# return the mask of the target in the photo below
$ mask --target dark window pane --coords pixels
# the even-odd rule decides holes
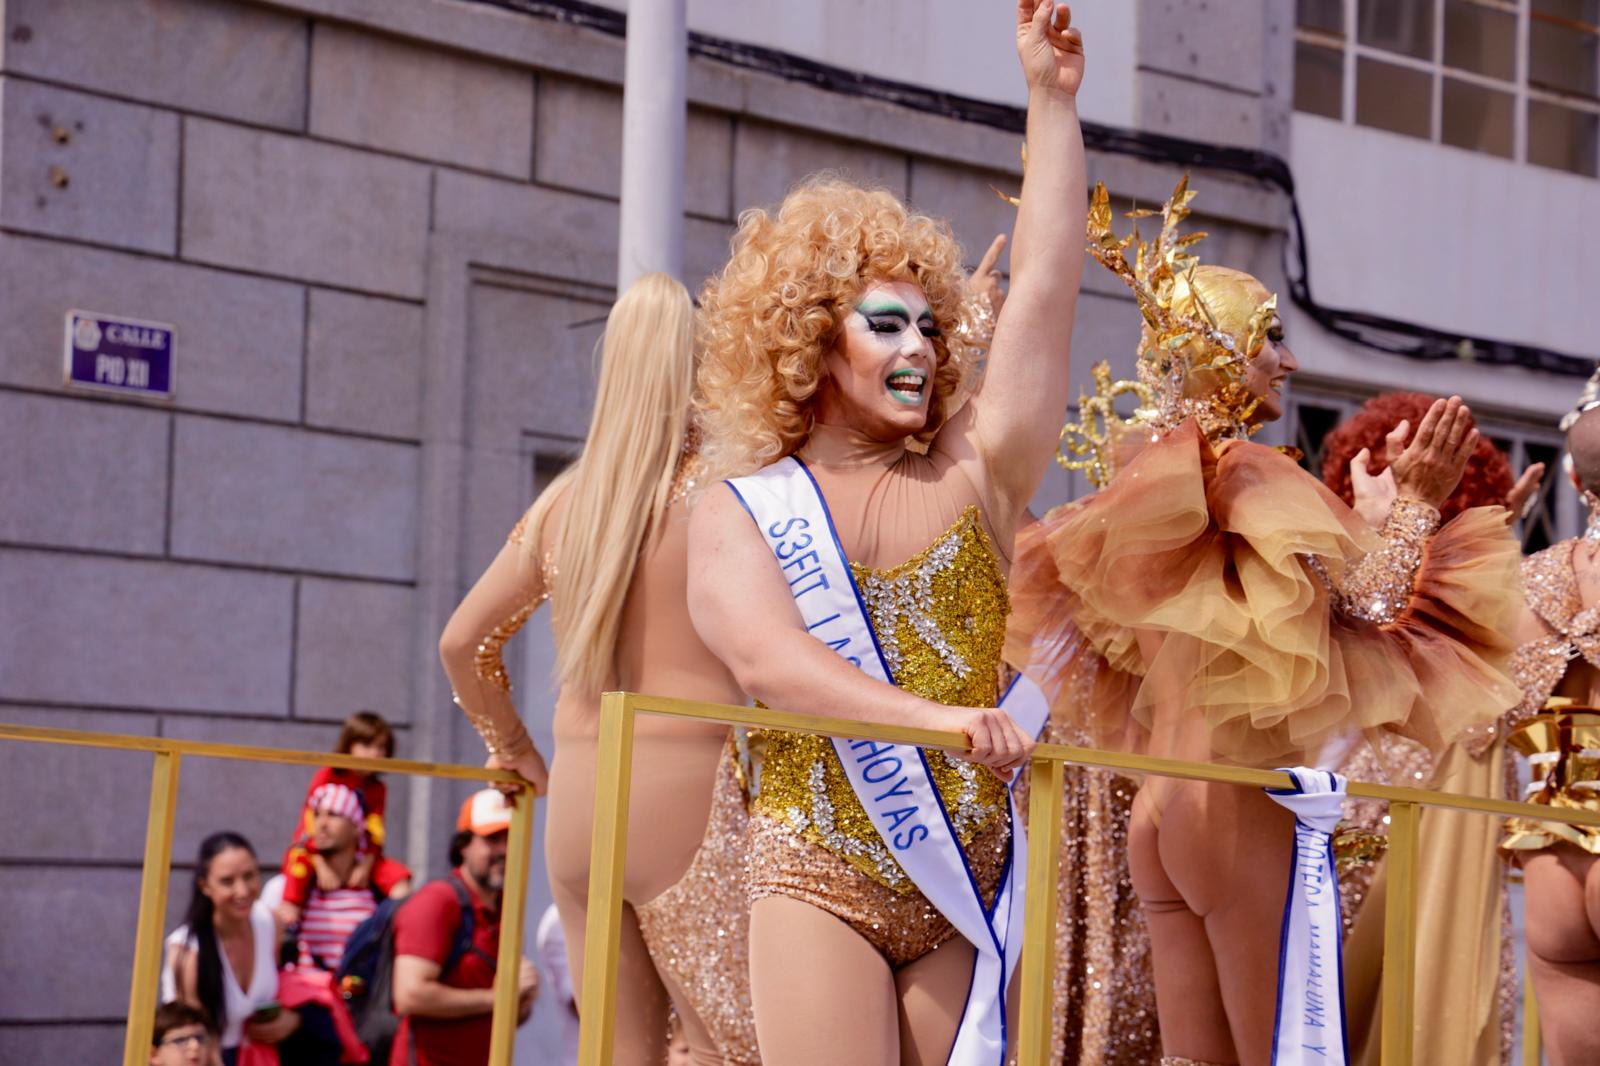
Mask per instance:
[[[1360,57],[1357,68],[1356,122],[1362,125],[1431,140],[1431,97],[1433,76],[1428,73]]]
[[[1523,469],[1541,461],[1546,464],[1546,472],[1533,511],[1523,523],[1523,551],[1530,554],[1543,549],[1563,538],[1558,529],[1555,487],[1567,487],[1566,478],[1559,475],[1561,447],[1529,441],[1526,445]]]
[[[1295,68],[1295,110],[1338,119],[1343,118],[1342,97],[1344,56],[1340,51],[1297,41]]]
[[[1445,15],[1444,63],[1448,66],[1509,81],[1515,79],[1516,16],[1511,12],[1485,7],[1466,0],[1446,0]]]
[[[1434,59],[1434,43],[1433,20],[1434,0],[1360,0],[1358,38],[1362,44],[1422,59]]]
[[[1529,56],[1529,81],[1531,85],[1561,91],[1596,96],[1600,94],[1600,30],[1592,23],[1546,12],[1535,11],[1530,19]]]
[[[1295,444],[1303,454],[1300,464],[1320,480],[1322,473],[1325,439],[1344,417],[1341,409],[1306,403],[1296,405],[1294,438]]]
[[[1302,28],[1315,30],[1344,37],[1343,0],[1297,0],[1297,25]]]
[[[1443,83],[1441,140],[1446,144],[1510,158],[1513,151],[1513,118],[1514,100],[1510,94],[1496,91],[1474,84],[1446,77]]]
[[[1593,177],[1597,175],[1597,143],[1600,139],[1600,116],[1537,100],[1530,100],[1528,106],[1528,140],[1527,157],[1529,162]]]
[[[1600,23],[1600,0],[1531,0],[1531,10],[1534,15],[1548,15],[1567,20],[1592,24]]]

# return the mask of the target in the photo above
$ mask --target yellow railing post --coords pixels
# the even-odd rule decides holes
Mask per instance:
[[[128,1018],[125,1033],[124,1066],[146,1066],[150,1061],[154,1015],[159,998],[164,926],[181,756],[171,751],[155,752],[143,864]]]
[[[1533,986],[1531,967],[1531,960],[1525,960],[1527,971],[1525,975],[1524,990],[1522,1040],[1522,1066],[1541,1066],[1543,1061],[1542,1050],[1542,1034],[1537,1002]]]
[[[623,878],[628,828],[635,713],[631,695],[612,692],[602,696],[586,928],[585,967],[581,982],[579,1063],[583,1066],[609,1066],[612,1056],[623,899]]]
[[[1381,1063],[1385,1066],[1411,1066],[1414,1030],[1413,1013],[1414,1000],[1417,872],[1420,808],[1416,802],[1390,802],[1389,813],[1382,991]]]
[[[489,1066],[512,1066],[513,1045],[518,1022],[520,965],[523,951],[534,801],[533,793],[525,789],[516,795],[509,829],[495,980]]]
[[[1019,1021],[1020,1045],[1019,1066],[1045,1066],[1051,1059],[1053,1036],[1053,1004],[1058,875],[1065,764],[1056,760],[1038,759],[1033,761],[1029,803],[1028,848],[1021,996]]]

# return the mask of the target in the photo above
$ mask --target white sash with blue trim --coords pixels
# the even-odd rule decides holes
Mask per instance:
[[[1339,893],[1331,838],[1341,817],[1347,779],[1330,771],[1297,767],[1284,770],[1296,779],[1295,790],[1266,789],[1268,796],[1295,814],[1295,844],[1281,937],[1278,994],[1272,1058],[1272,1066],[1300,1066],[1311,1063],[1344,1066],[1348,1060],[1342,993],[1342,959]]]
[[[1038,738],[1048,718],[1049,708],[1048,699],[1040,686],[1025,675],[1017,672],[997,703],[1029,737]]]
[[[912,746],[833,738],[832,744],[856,794],[885,845],[919,890],[977,950],[971,987],[948,1063],[952,1066],[1001,1066],[1006,1053],[1006,990],[1022,941],[1026,841],[1014,799],[1010,800],[1011,853],[992,908],[986,908],[933,780],[924,750]],[[894,684],[819,487],[803,463],[790,456],[729,484],[753,518],[782,571],[809,632],[870,676]],[[1018,719],[1024,731],[1036,736],[1043,724],[1042,713],[1036,721]],[[1042,695],[1029,712],[1047,711]]]

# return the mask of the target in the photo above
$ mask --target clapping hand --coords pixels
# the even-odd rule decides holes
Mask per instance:
[[[1479,432],[1474,426],[1470,410],[1457,395],[1447,400],[1436,400],[1421,421],[1413,438],[1391,466],[1398,495],[1414,497],[1438,509],[1453,493],[1477,444]]]

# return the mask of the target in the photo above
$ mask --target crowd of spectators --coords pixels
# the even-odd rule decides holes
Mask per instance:
[[[384,852],[385,786],[376,773],[324,768],[313,777],[280,870],[265,878],[252,843],[233,831],[214,832],[199,845],[185,921],[168,936],[151,1053],[152,1066],[333,1066],[340,1063],[400,1066],[482,1066],[488,1060],[511,803],[501,791],[477,791],[464,802],[450,847],[448,876],[412,889],[411,871]],[[335,750],[361,757],[393,757],[395,735],[381,715],[365,710],[347,719]],[[519,1024],[530,1015],[538,985],[538,970],[526,958],[518,960]]]

